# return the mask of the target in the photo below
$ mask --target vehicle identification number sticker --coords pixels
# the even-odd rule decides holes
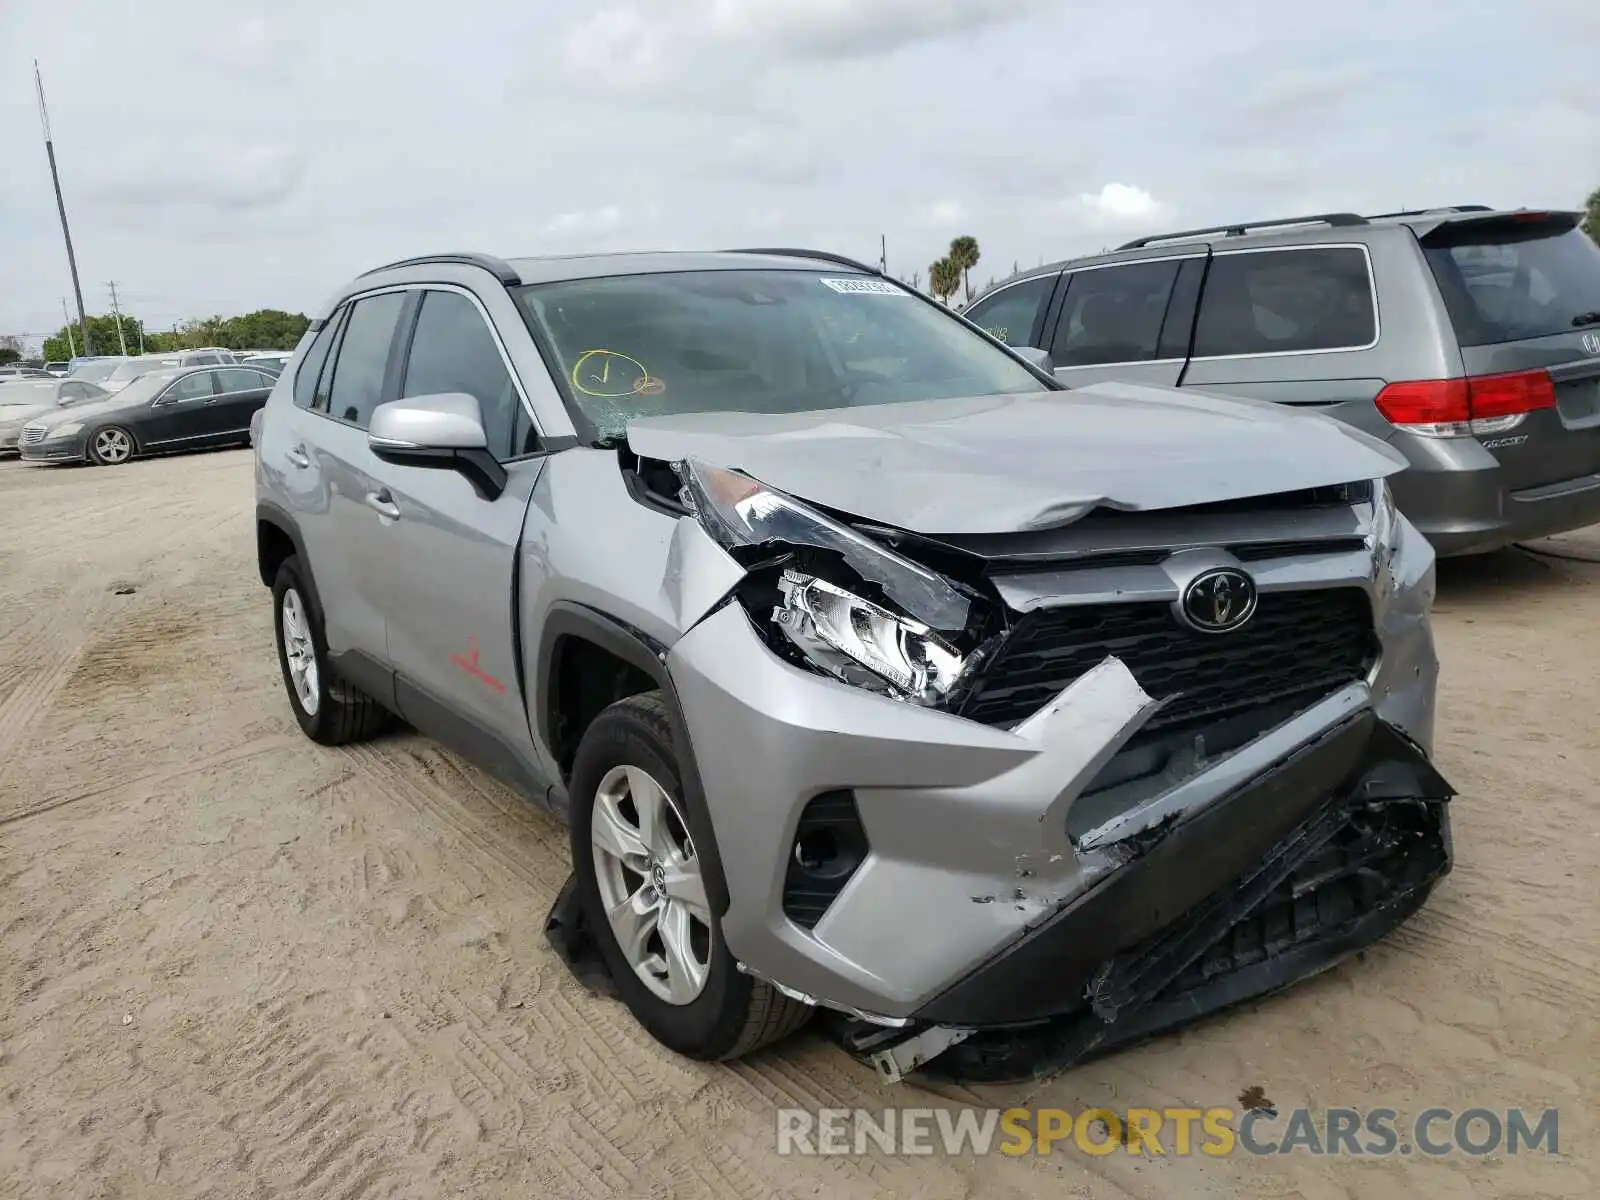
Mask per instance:
[[[840,294],[855,294],[901,296],[907,294],[900,288],[885,280],[850,278],[822,278],[821,283]]]

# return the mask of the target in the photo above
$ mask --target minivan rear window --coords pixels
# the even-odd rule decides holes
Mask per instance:
[[[1564,223],[1558,231],[1543,222],[1454,230],[1448,226],[1426,239],[1425,254],[1441,291],[1459,341],[1466,346],[1486,345],[1573,332],[1578,317],[1600,311],[1600,248],[1578,228]]]
[[[1367,253],[1359,246],[1329,246],[1218,252],[1212,259],[1201,298],[1192,351],[1194,358],[1228,357],[1359,349],[1372,345],[1377,336],[1377,317]]]

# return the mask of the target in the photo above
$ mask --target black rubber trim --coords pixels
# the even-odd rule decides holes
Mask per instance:
[[[403,675],[395,674],[393,686],[396,706],[401,716],[421,732],[464,757],[478,767],[536,803],[550,805],[550,781],[536,773],[532,764],[501,737],[462,715],[449,705],[438,700]]]
[[[1090,981],[1105,962],[1162,930],[1247,872],[1348,784],[1362,762],[1377,723],[1370,710],[1357,714],[1228,796],[1188,819],[1151,834],[1142,854],[1089,893],[1075,900],[928,1003],[915,1018],[939,1025],[994,1027],[1046,1019],[1081,1007]]]
[[[299,561],[302,578],[310,594],[309,599],[317,611],[321,612],[320,599],[312,566],[296,521],[284,508],[269,501],[257,501],[256,516],[258,531],[258,563],[259,559],[259,526],[263,523],[272,525],[288,536],[294,547],[295,554]],[[270,589],[274,586],[275,580],[266,578],[262,573],[262,583]]]
[[[537,671],[535,726],[544,749],[553,749],[551,722],[554,680],[552,668],[559,643],[568,636],[590,641],[641,670],[656,682],[665,697],[683,786],[687,820],[702,867],[708,900],[715,915],[721,916],[729,908],[729,895],[709,808],[680,701],[664,661],[667,648],[646,633],[590,607],[568,602],[559,602],[551,607],[542,625]]]
[[[353,684],[385,708],[393,711],[396,705],[395,675],[388,666],[362,651],[353,649],[336,653],[328,652],[328,662],[337,675]]]

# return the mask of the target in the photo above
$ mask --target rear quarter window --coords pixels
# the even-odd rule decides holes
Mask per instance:
[[[1192,355],[1197,358],[1246,356],[1358,349],[1372,345],[1377,337],[1377,316],[1368,256],[1359,246],[1223,252],[1212,257],[1199,307]]]
[[[1504,226],[1489,230],[1447,227],[1428,238],[1423,249],[1462,346],[1478,346],[1572,332],[1578,317],[1600,311],[1600,249],[1576,226],[1557,233],[1546,223],[1526,227]]]

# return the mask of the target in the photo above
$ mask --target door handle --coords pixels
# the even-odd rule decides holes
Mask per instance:
[[[401,516],[401,512],[398,506],[393,502],[391,493],[386,488],[367,493],[365,500],[366,505],[381,516],[390,520],[398,520]]]
[[[294,446],[285,455],[293,465],[302,469],[311,467],[311,460],[305,453],[302,446]]]

